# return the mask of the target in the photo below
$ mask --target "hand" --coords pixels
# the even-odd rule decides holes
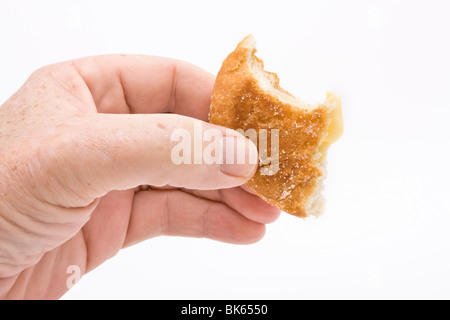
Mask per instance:
[[[240,187],[254,174],[256,165],[249,162],[240,165],[174,164],[170,157],[175,142],[170,139],[172,131],[180,127],[193,133],[194,124],[201,119],[203,128],[217,128],[230,139],[245,139],[236,132],[208,124],[207,120],[214,77],[206,72],[188,63],[158,57],[114,55],[88,58],[52,65],[34,72],[22,87],[0,109],[0,298],[60,298],[67,290],[68,267],[75,265],[85,274],[116,254],[120,249],[150,238],[163,235],[202,237],[237,244],[253,243],[263,236],[266,224],[276,220],[280,211]],[[250,142],[236,152],[248,152],[249,156],[257,159],[256,147]]]

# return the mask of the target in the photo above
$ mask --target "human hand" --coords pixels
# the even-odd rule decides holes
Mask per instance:
[[[163,235],[202,237],[237,244],[253,243],[263,236],[266,224],[276,220],[280,211],[240,187],[254,174],[257,165],[251,163],[224,165],[213,164],[175,165],[170,158],[174,143],[170,138],[174,129],[182,128],[192,132],[197,119],[207,121],[214,77],[201,69],[184,62],[158,57],[114,55],[86,58],[45,67],[33,73],[23,86],[0,108],[0,298],[60,298],[67,290],[67,266],[76,265],[85,274],[116,254],[120,249],[150,238]],[[203,128],[217,128],[231,139],[245,139],[237,133],[202,121]],[[257,157],[256,147],[246,142],[245,147],[251,159]]]

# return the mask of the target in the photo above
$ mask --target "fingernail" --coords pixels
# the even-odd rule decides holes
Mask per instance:
[[[256,147],[253,142],[243,137],[229,136],[223,137],[223,163],[221,166],[221,171],[226,174],[231,176],[251,178],[255,173],[258,161],[258,152]]]

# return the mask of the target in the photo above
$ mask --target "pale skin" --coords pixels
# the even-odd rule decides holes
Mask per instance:
[[[0,299],[57,299],[67,291],[68,266],[77,265],[83,275],[114,256],[121,249],[158,236],[177,236],[206,238],[234,244],[249,244],[260,240],[265,232],[265,225],[276,220],[280,212],[241,186],[253,176],[257,165],[249,159],[257,156],[256,146],[248,142],[241,151],[249,155],[245,164],[223,165],[219,164],[175,165],[170,159],[170,133],[177,128],[192,130],[195,119],[202,120],[205,127],[215,127],[207,122],[214,76],[199,68],[185,62],[160,57],[112,55],[85,58],[44,67],[34,72],[21,88],[0,107]],[[244,139],[240,134],[216,127],[234,139]]]

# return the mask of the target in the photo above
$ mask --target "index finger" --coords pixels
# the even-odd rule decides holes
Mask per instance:
[[[210,105],[210,100],[215,78],[212,74],[192,64],[178,60],[160,57],[141,55],[106,55],[83,58],[66,63],[65,67],[73,67],[86,84],[97,107],[97,111],[101,113],[162,113],[171,112],[207,121]]]

